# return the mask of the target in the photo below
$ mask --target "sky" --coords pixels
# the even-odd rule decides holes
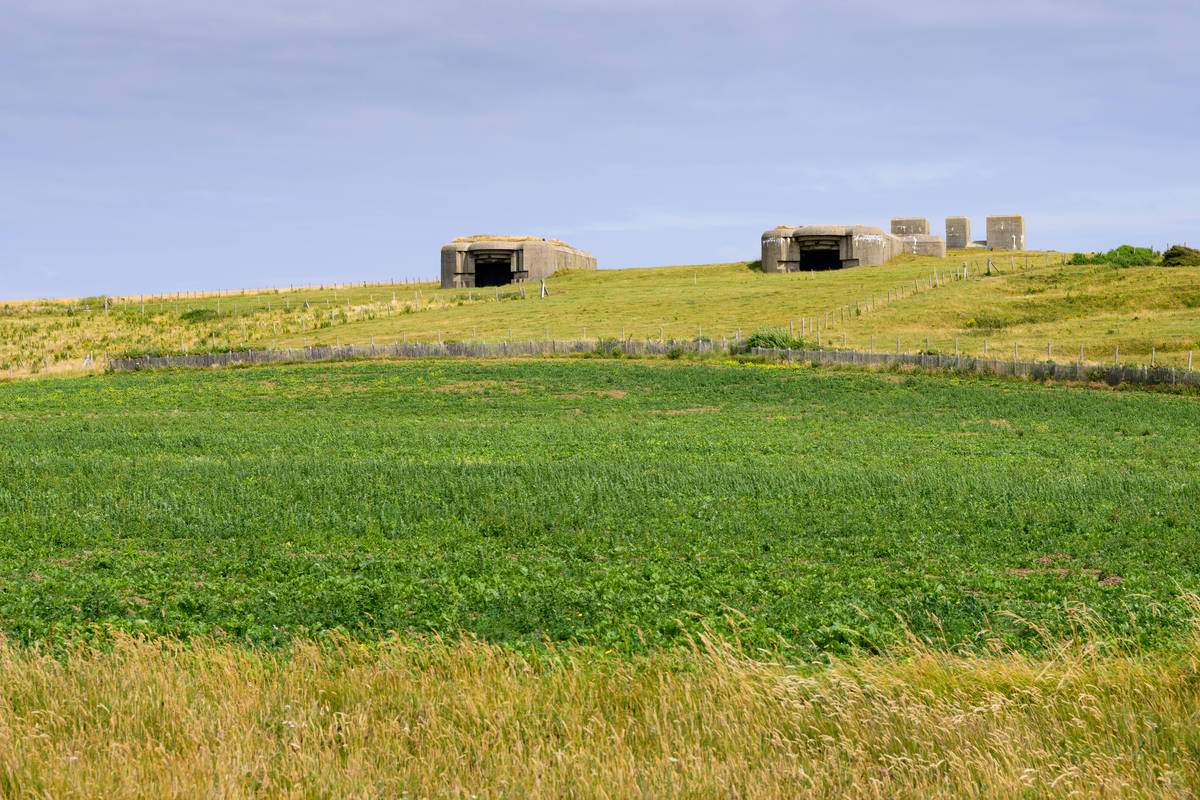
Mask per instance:
[[[0,18],[0,299],[127,294],[437,277],[440,246],[458,235],[485,234],[554,236],[597,255],[602,269],[757,259],[761,232],[780,224],[871,224],[886,228],[892,216],[924,216],[939,235],[947,215],[968,215],[974,238],[983,238],[987,214],[1024,214],[1029,248],[1071,251],[1200,241],[1200,5],[1193,0],[907,0],[820,0],[804,3],[690,0],[526,0],[517,2],[348,0],[3,0]]]

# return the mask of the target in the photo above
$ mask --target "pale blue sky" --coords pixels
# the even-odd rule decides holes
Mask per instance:
[[[988,2],[849,0],[809,3],[536,0],[511,5],[455,0],[417,5],[379,0],[4,0],[0,23],[0,298],[131,293],[436,276],[439,246],[456,235],[487,233],[557,236],[596,253],[603,268],[757,258],[761,230],[781,223],[861,223],[885,226],[891,216],[927,216],[940,234],[945,215],[968,214],[980,239],[987,213],[1026,214],[1030,247],[1069,250],[1200,241],[1200,9],[1195,0]]]

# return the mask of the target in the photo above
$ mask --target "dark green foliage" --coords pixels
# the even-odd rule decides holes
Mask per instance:
[[[187,322],[199,322],[208,321],[214,319],[218,316],[215,309],[203,308],[198,308],[180,314],[180,319]]]
[[[1180,245],[1173,245],[1164,252],[1161,264],[1164,266],[1200,266],[1200,251],[1192,248]]]
[[[759,328],[744,341],[747,349],[756,347],[763,348],[790,349],[804,349],[806,346],[803,339],[793,337],[788,331],[781,328]]]
[[[1089,264],[1107,264],[1120,268],[1156,265],[1159,261],[1159,253],[1151,248],[1137,247],[1129,245],[1124,245],[1104,253],[1099,253],[1089,256],[1079,253],[1075,253],[1069,262],[1076,265]]]
[[[1194,613],[1178,596],[1200,584],[1200,472],[1195,468],[1200,414],[1198,398],[1134,392],[1118,393],[981,380],[813,371],[798,367],[598,359],[511,362],[365,362],[132,375],[0,385],[0,630],[18,641],[71,639],[112,628],[180,634],[209,633],[265,644],[335,628],[354,636],[467,631],[500,642],[578,641],[627,651],[687,641],[683,631],[736,618],[746,650],[785,644],[792,659],[859,646],[882,649],[910,631],[951,646],[997,638],[1031,650],[1071,629],[1071,605],[1085,603],[1116,636],[1144,644],[1170,643]]]

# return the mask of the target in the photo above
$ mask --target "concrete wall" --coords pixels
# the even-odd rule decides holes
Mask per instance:
[[[900,235],[917,234],[926,235],[930,234],[930,226],[928,220],[924,218],[893,218],[891,221],[891,233],[894,235]]]
[[[970,232],[970,220],[966,217],[959,216],[955,217],[947,217],[945,221],[945,244],[948,249],[967,249],[971,243]]]
[[[903,247],[903,252],[912,254],[934,256],[944,258],[946,254],[947,244],[941,237],[925,234],[913,234],[897,237],[901,240]]]
[[[1025,234],[1025,225],[1023,217],[1019,215],[996,215],[987,217],[987,248],[995,250],[1015,250],[1022,251],[1026,249]]]
[[[441,249],[441,288],[475,288],[475,273],[474,254],[484,252],[491,254],[508,253],[512,263],[513,283],[544,279],[563,269],[597,269],[596,255],[563,244],[541,239],[520,239],[519,238],[475,239],[451,242]]]
[[[901,240],[879,228],[867,226],[811,225],[807,226],[783,226],[764,232],[761,238],[762,268],[765,273],[776,273],[807,270],[806,258],[815,251],[837,251],[835,267],[883,264],[903,251]],[[817,269],[830,268],[818,265]]]

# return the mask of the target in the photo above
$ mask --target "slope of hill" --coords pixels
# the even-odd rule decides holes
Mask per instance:
[[[944,259],[906,256],[884,266],[805,274],[766,275],[743,263],[563,273],[548,281],[546,298],[537,284],[481,290],[442,290],[433,283],[364,285],[226,293],[10,303],[0,308],[0,377],[103,368],[103,354],[199,352],[205,350],[375,341],[618,337],[733,340],[763,326],[790,327],[812,343],[859,348],[953,351],[971,354],[1020,350],[1022,358],[1077,359],[1108,361],[1118,354],[1123,362],[1187,365],[1190,351],[1200,350],[1200,267],[1141,267],[1117,269],[1107,265],[1068,265],[1059,253],[993,254],[961,250]]]

